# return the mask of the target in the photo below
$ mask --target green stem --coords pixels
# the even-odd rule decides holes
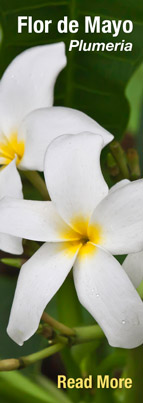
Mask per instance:
[[[32,185],[39,191],[45,201],[50,200],[50,197],[44,181],[38,172],[34,171],[23,171],[23,173]]]
[[[116,160],[115,159],[111,153],[108,153],[107,156],[107,165],[109,172],[109,173],[113,178],[119,176],[120,172],[119,167]]]
[[[42,316],[42,320],[46,323],[51,327],[57,330],[63,335],[70,337],[71,337],[72,344],[78,344],[94,340],[102,339],[104,336],[105,338],[104,333],[101,328],[97,325],[88,326],[82,327],[71,328],[66,326],[58,321],[54,319],[49,315],[45,312],[44,312]]]
[[[58,322],[45,313],[44,314],[44,318],[48,316],[48,324],[51,323],[57,329],[61,331],[65,334],[66,330],[66,337],[62,335],[56,335],[54,340],[54,344],[44,349],[33,354],[15,359],[0,360],[0,371],[9,371],[24,368],[38,361],[48,357],[63,349],[67,345],[71,346],[74,345],[89,342],[93,340],[98,340],[103,338],[104,334],[98,325],[96,325],[71,329],[62,324]]]
[[[110,146],[110,149],[118,165],[123,178],[129,178],[129,170],[128,168],[126,156],[124,151],[121,146],[117,141],[113,141]]]
[[[141,177],[141,173],[140,166],[139,158],[138,154],[136,150],[132,148],[130,148],[129,150],[128,148],[127,155],[127,160],[130,171],[130,175],[132,180],[135,180],[140,178]]]
[[[97,325],[91,325],[93,326],[78,327],[74,329],[76,334],[75,341],[73,344],[78,344],[88,342],[95,340],[97,340],[101,339],[105,337],[104,333],[101,328]]]
[[[57,330],[64,335],[70,336],[74,336],[75,334],[75,333],[74,329],[72,329],[59,322],[53,318],[45,312],[44,312],[42,316],[42,320],[46,323],[53,328]]]
[[[53,345],[35,353],[27,356],[21,357],[18,359],[13,359],[1,360],[0,363],[0,371],[8,371],[15,370],[20,368],[24,368],[38,361],[48,357],[58,352],[63,349],[64,345],[63,343],[58,343]]]

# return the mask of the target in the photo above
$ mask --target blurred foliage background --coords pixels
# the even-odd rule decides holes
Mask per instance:
[[[140,167],[143,172],[143,49],[142,45],[143,31],[143,0],[134,1],[112,0],[54,0],[0,0],[0,75],[2,75],[5,69],[14,57],[25,49],[32,46],[55,42],[63,40],[66,44],[68,61],[66,69],[61,73],[57,81],[55,91],[55,105],[64,105],[79,109],[91,116],[115,135],[115,139],[122,142],[122,146],[126,151],[132,147],[137,150],[140,161]],[[120,390],[114,391],[110,389],[92,390],[69,389],[65,392],[58,390],[56,386],[57,374],[65,374],[69,377],[87,376],[92,373],[94,380],[97,374],[107,374],[118,377],[122,374],[132,375],[132,364],[136,359],[134,354],[129,357],[127,350],[114,349],[110,347],[105,339],[100,342],[94,341],[67,349],[63,352],[19,372],[0,373],[0,402],[5,403],[39,403],[102,402],[135,402],[136,398],[142,403],[142,397],[140,393],[141,384],[139,379],[137,387],[126,395],[125,391]],[[18,347],[5,333],[19,269],[5,265],[1,262],[0,277],[0,358],[6,358],[19,357],[36,351],[47,346],[47,341],[37,334],[22,347]],[[94,324],[94,320],[81,306],[78,301],[73,284],[72,275],[69,275],[64,284],[48,306],[46,311],[54,317],[69,326],[78,326]],[[118,37],[114,38],[109,34],[84,34],[84,19],[85,15],[99,15],[103,19],[132,19],[135,28],[131,34],[125,34],[121,31]],[[69,41],[74,38],[83,39],[87,42],[119,42],[123,39],[133,43],[133,52],[78,52],[78,50],[68,52]],[[28,34],[25,27],[22,34],[17,34],[17,19],[19,15],[32,16],[33,20],[40,19],[53,19],[50,34]],[[78,34],[59,34],[56,28],[57,22],[65,16],[79,21],[80,26]],[[104,172],[110,186],[116,179],[108,168],[107,157],[110,149],[106,149],[102,157]],[[23,178],[25,198],[40,199],[40,196],[35,189]],[[1,258],[5,258],[7,254],[1,253]],[[130,371],[128,374],[128,362],[130,362]],[[141,373],[142,365],[139,359],[140,369]],[[25,257],[27,248],[25,243]],[[137,358],[141,356],[141,349]]]

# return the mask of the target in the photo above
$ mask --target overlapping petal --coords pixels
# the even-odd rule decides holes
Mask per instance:
[[[110,133],[103,128],[95,121],[85,114],[84,113],[74,109],[62,107],[52,107],[34,111],[29,114],[23,121],[19,129],[19,140],[24,139],[25,143],[25,152],[22,160],[19,167],[25,169],[38,169],[39,171],[43,170],[44,158],[45,151],[50,142],[60,135],[67,134],[76,134],[82,132],[88,131],[92,133],[99,134],[103,137],[103,147],[107,144],[112,141],[113,137]]]
[[[24,117],[28,113],[35,109],[52,106],[53,101],[53,95],[54,85],[58,74],[66,66],[65,47],[63,42],[54,44],[34,47],[23,52],[15,58],[6,70],[1,80],[0,93],[0,119],[2,131],[7,135],[13,131],[18,130],[18,125]]]
[[[20,272],[11,313],[7,331],[11,338],[20,345],[26,340],[34,334],[38,327],[41,316],[47,304],[61,286],[69,272],[76,258],[80,245],[79,243],[69,243],[68,242],[60,244],[53,243],[45,244],[37,251],[33,257],[24,264]]]
[[[25,238],[31,240],[52,242],[74,240],[79,240],[79,234],[77,233],[68,226],[59,215],[56,210],[52,202],[21,200],[10,198],[5,198],[0,201],[0,231],[9,234],[19,237]]]
[[[141,252],[129,254],[125,259],[123,263],[123,267],[128,276],[135,287],[136,288],[138,287],[143,279],[143,251],[141,251]]]
[[[112,253],[115,254],[125,254],[140,251],[143,249],[143,206],[142,202],[143,198],[143,180],[141,179],[116,189],[115,191],[109,192],[108,196],[98,205],[93,214],[90,221],[89,230],[89,234],[90,238],[94,243],[94,237],[96,237],[95,229],[97,225],[100,225],[102,234],[101,245]]]
[[[75,136],[73,135],[63,135],[54,140],[48,147],[45,159],[45,168],[44,170],[45,178],[50,195],[57,209],[65,221],[75,229],[84,234],[84,226],[87,227],[87,223],[95,207],[108,193],[108,188],[106,183],[103,178],[100,166],[100,154],[103,144],[103,140],[101,136],[90,133],[80,133]]]
[[[87,309],[100,325],[107,337],[109,344],[116,347],[133,348],[143,343],[143,303],[122,267],[113,256],[101,249],[93,245],[89,246],[86,246],[81,249],[74,265],[74,279],[78,297],[82,305]]]

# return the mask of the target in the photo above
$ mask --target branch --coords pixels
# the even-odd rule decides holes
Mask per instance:
[[[45,312],[44,312],[41,319],[51,327],[59,331],[61,334],[69,336],[75,336],[75,330],[70,328],[59,322],[53,318]]]
[[[38,361],[48,357],[58,352],[63,349],[65,344],[62,342],[63,343],[58,343],[44,349],[33,354],[26,356],[21,357],[17,359],[11,359],[1,360],[0,363],[0,371],[8,371],[25,368],[26,367]]]
[[[0,371],[9,371],[24,368],[38,361],[48,357],[63,349],[66,346],[73,347],[71,346],[75,345],[88,342],[95,340],[102,340],[105,336],[101,329],[98,325],[79,327],[73,329],[68,327],[49,316],[45,311],[42,316],[42,320],[46,322],[46,324],[40,324],[38,331],[38,333],[42,334],[47,339],[49,339],[50,346],[44,349],[33,354],[15,359],[16,358],[4,360],[0,360]],[[53,328],[59,331],[60,334],[53,333]]]

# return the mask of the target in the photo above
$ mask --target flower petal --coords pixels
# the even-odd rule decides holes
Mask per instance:
[[[75,135],[63,135],[54,140],[48,147],[45,159],[45,168],[44,172],[47,185],[51,197],[63,219],[75,229],[82,233],[83,233],[83,226],[87,227],[87,222],[95,207],[109,191],[101,172],[100,163],[100,154],[103,143],[103,140],[101,136],[86,132]]]
[[[2,233],[0,233],[0,250],[4,251],[4,252],[12,254],[19,255],[23,253],[22,241],[21,238],[17,238],[17,237]]]
[[[81,303],[97,321],[105,333],[110,345],[116,347],[129,348],[133,348],[143,343],[143,303],[122,267],[113,256],[103,250],[92,245],[90,250],[85,245],[85,252],[81,249],[74,265],[74,279],[78,297]]]
[[[8,196],[22,199],[23,198],[22,189],[22,184],[20,176],[16,168],[16,163],[14,159],[10,164],[0,170],[0,199],[3,197]]]
[[[95,229],[98,224],[102,230],[102,236],[101,245],[112,253],[115,254],[125,254],[139,251],[143,250],[143,180],[138,180],[116,189],[115,191],[109,192],[109,194],[97,207],[92,215],[89,227],[89,235],[90,239],[94,244],[94,237],[96,237]]]
[[[117,190],[118,189],[123,187],[124,186],[125,186],[131,182],[127,179],[124,179],[118,182],[110,188],[109,193],[110,193]]]
[[[110,133],[103,128],[95,121],[85,114],[79,111],[70,108],[62,107],[53,107],[37,110],[29,114],[23,121],[19,129],[19,140],[23,139],[25,143],[25,152],[22,160],[18,167],[25,169],[34,169],[41,171],[43,170],[44,160],[45,151],[50,142],[60,135],[66,134],[70,133],[75,134],[85,131],[92,132],[96,134],[100,134],[103,138],[104,146],[112,141],[113,137]]]
[[[63,283],[71,268],[76,258],[80,245],[79,243],[66,243],[58,244],[45,244],[22,266],[18,281],[7,331],[10,337],[17,343],[21,345],[34,334],[38,327],[41,316],[46,306],[51,299]]]
[[[0,199],[5,196],[9,196],[16,197],[20,199],[22,199],[23,196],[22,191],[22,185],[21,181],[20,176],[16,168],[16,164],[14,159],[8,166],[0,170]],[[19,239],[13,236],[8,235],[1,232],[0,235],[0,250],[2,250],[9,253],[16,254],[21,254],[23,251],[22,243],[22,239],[19,238]],[[6,216],[5,221],[6,222],[7,221],[7,217]]]
[[[130,254],[126,257],[123,263],[123,267],[128,276],[135,287],[136,288],[138,287],[143,279],[143,251],[141,252]]]
[[[23,52],[15,58],[6,70],[1,80],[0,99],[0,114],[1,128],[6,135],[13,131],[17,130],[19,124],[25,115],[35,109],[51,106],[53,102],[53,90],[56,79],[59,73],[66,65],[65,46],[63,42],[59,43],[33,47]]]
[[[10,198],[5,198],[0,201],[0,232],[6,233],[12,235],[32,240],[53,242],[75,240],[79,240],[79,234],[72,230],[62,219],[58,214],[52,202],[21,200]]]

